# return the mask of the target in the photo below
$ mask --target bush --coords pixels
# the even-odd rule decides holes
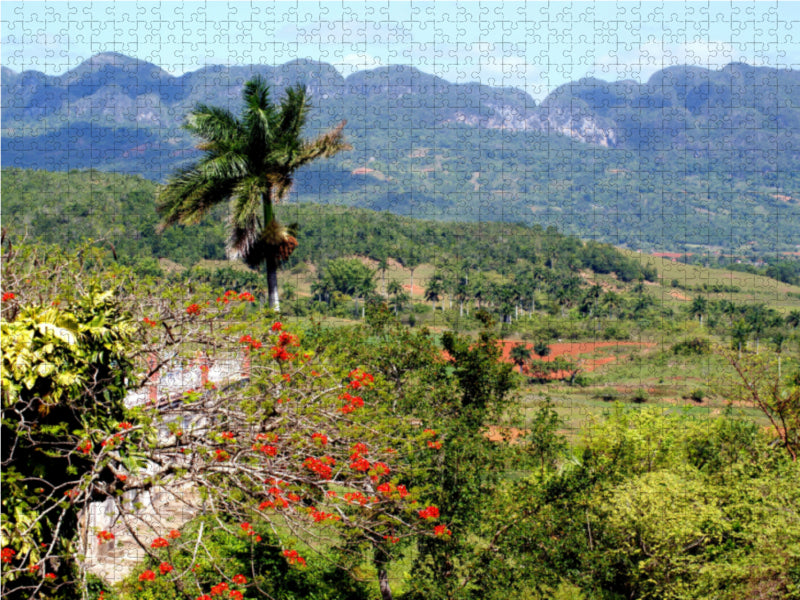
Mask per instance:
[[[711,345],[709,340],[705,338],[692,338],[684,340],[673,345],[671,349],[674,354],[679,355],[700,355],[709,354],[711,350]]]

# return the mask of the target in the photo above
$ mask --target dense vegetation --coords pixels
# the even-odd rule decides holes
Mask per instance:
[[[241,599],[319,597],[336,599],[603,598],[800,598],[799,494],[800,394],[797,352],[787,352],[779,364],[752,346],[726,353],[701,340],[674,345],[674,354],[701,356],[713,350],[730,362],[727,399],[757,407],[772,423],[768,430],[732,407],[714,419],[670,408],[617,404],[570,441],[562,435],[563,421],[548,398],[539,394],[532,414],[518,412],[520,378],[500,356],[497,324],[485,310],[474,310],[475,336],[447,331],[435,338],[426,328],[408,328],[397,321],[389,305],[370,303],[363,322],[342,326],[316,320],[279,325],[246,296],[198,285],[192,292],[153,278],[141,280],[106,252],[85,248],[65,255],[54,249],[4,246],[3,361],[4,490],[3,577],[10,598],[69,598],[87,589],[87,598],[145,600],[168,597],[185,600],[222,593]],[[117,588],[83,576],[70,548],[71,528],[53,540],[46,520],[59,513],[74,521],[87,501],[112,497],[123,510],[122,492],[176,485],[187,477],[214,499],[191,520],[152,541],[144,562]],[[252,348],[252,376],[246,385],[195,392],[155,413],[119,406],[119,384],[127,370],[102,371],[163,351],[195,357],[198,347],[213,355],[238,342]],[[50,444],[50,461],[74,457],[66,476],[36,469],[38,455],[5,445],[7,438]],[[485,430],[498,423],[526,429],[514,444],[490,439]],[[364,489],[363,503],[338,504],[334,497]],[[325,453],[330,464],[351,466],[325,474],[324,464],[306,457]],[[112,411],[85,404],[89,392],[115,405]],[[709,307],[698,304],[693,318],[708,321]],[[278,476],[287,485],[264,487],[263,477]],[[214,406],[215,422],[194,420]],[[298,507],[274,508],[283,497]],[[154,436],[158,427],[169,429],[166,439]],[[90,533],[113,540],[110,530]],[[273,348],[259,356],[261,341]],[[323,401],[326,389],[340,390]],[[187,451],[195,460],[179,463]],[[60,369],[44,368],[56,359]],[[50,544],[37,554],[41,539]]]

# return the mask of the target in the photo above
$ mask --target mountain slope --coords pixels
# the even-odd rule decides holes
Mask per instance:
[[[637,249],[771,252],[799,249],[800,178],[794,169],[800,158],[800,72],[733,64],[717,71],[693,67],[671,67],[654,74],[647,83],[583,79],[557,88],[540,105],[520,90],[469,83],[457,85],[410,67],[390,66],[342,77],[330,64],[301,59],[278,66],[209,66],[175,78],[149,62],[104,52],[59,77],[2,69],[3,166],[59,170],[90,168],[136,174],[162,181],[178,166],[197,156],[193,140],[180,127],[186,114],[198,101],[239,111],[241,85],[256,73],[266,77],[277,94],[288,85],[303,81],[315,98],[307,134],[312,135],[348,118],[347,134],[355,150],[301,171],[296,192],[301,200],[351,205],[430,218],[519,221],[557,226],[561,230]]]

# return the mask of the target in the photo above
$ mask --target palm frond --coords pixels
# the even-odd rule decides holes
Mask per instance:
[[[285,144],[293,142],[299,142],[301,133],[311,106],[309,96],[305,88],[298,84],[297,86],[288,88],[280,104],[280,118],[279,129],[281,141]]]
[[[242,135],[242,125],[230,111],[219,107],[210,106],[203,104],[199,104],[189,114],[183,128],[204,139],[206,143],[202,144],[202,149],[208,150],[213,149],[230,149]]]
[[[269,100],[269,86],[261,76],[257,76],[246,83],[243,92],[243,98],[245,105],[245,109],[243,117],[243,127],[246,132],[247,144],[251,157],[263,153],[263,149],[272,145],[272,141],[279,116],[274,105]]]
[[[303,144],[301,149],[290,163],[293,170],[309,162],[321,157],[328,158],[333,156],[339,152],[352,149],[351,145],[345,141],[343,131],[347,121],[343,120],[339,125],[314,139]]]
[[[197,223],[216,205],[230,196],[233,191],[235,181],[230,178],[210,176],[195,164],[178,172],[159,193],[157,199],[157,209],[162,218],[161,222],[157,227],[157,231],[161,232],[171,225],[179,223],[186,225]]]

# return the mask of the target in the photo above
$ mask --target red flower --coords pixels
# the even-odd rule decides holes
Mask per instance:
[[[236,574],[232,579],[232,581],[236,584],[246,584],[247,580],[246,577],[240,574]]]
[[[101,530],[97,535],[98,540],[102,542],[113,540],[115,539],[115,535],[111,532],[105,530]]]
[[[16,553],[14,549],[8,547],[4,547],[0,552],[0,561],[7,564],[11,563]]]
[[[428,440],[427,444],[429,448],[434,449],[441,449],[442,445],[441,441],[435,441],[437,442],[429,441]]]
[[[45,576],[46,579],[52,580],[56,579],[56,575],[53,573],[47,573]]]
[[[221,434],[222,439],[231,440],[233,440],[235,436],[234,436],[233,432],[227,431]]]
[[[243,594],[241,591],[235,590],[231,590],[229,593],[231,599],[234,600],[243,600]]]
[[[174,529],[169,532],[168,537],[171,539],[177,539],[179,536],[180,538],[180,532],[177,530]]]
[[[433,518],[434,519],[439,517],[439,509],[435,506],[432,505],[418,511],[420,517],[423,519]]]
[[[90,440],[86,440],[77,446],[77,449],[84,454],[88,454],[91,453],[92,449],[92,444]]]
[[[123,474],[117,474],[116,476],[119,481],[124,483],[127,479],[127,475]]]
[[[153,571],[148,569],[139,575],[139,581],[154,581],[156,577],[156,575]]]
[[[155,327],[157,324],[157,322],[152,320],[147,317],[144,317],[143,320],[144,323],[151,327]]]
[[[161,575],[165,575],[173,570],[173,566],[166,562],[162,562],[159,566],[159,570],[161,574]]]
[[[194,303],[190,305],[186,308],[186,310],[187,314],[192,315],[196,315],[200,313],[202,309],[201,308],[198,304]]]
[[[354,470],[365,472],[369,471],[371,465],[368,460],[363,458],[358,458],[360,459],[355,460],[350,464],[350,468]]]
[[[300,556],[296,550],[284,550],[282,554],[286,557],[289,564],[296,564],[304,566],[307,564],[304,558]]]
[[[15,294],[12,292],[4,292],[2,296],[2,301],[5,302],[7,301],[15,298]]]
[[[322,445],[327,445],[328,441],[328,439],[326,435],[319,433],[316,433],[312,434],[312,440],[317,442]]]
[[[383,538],[393,544],[395,544],[399,542],[399,538],[394,536],[387,535]]]
[[[221,595],[230,588],[226,582],[222,582],[211,587],[211,592],[212,596],[215,595]]]
[[[238,297],[240,301],[243,301],[254,302],[255,300],[254,296],[251,293],[247,292],[242,292]]]
[[[445,526],[447,525],[438,525],[434,527],[434,531],[435,535],[439,536],[444,535],[451,535],[452,532]]]
[[[274,332],[281,331],[282,327],[282,323],[279,321],[275,321],[271,327],[271,330]]]
[[[351,459],[357,458],[368,453],[368,448],[365,443],[359,442],[354,445],[351,450],[352,450]]]
[[[208,594],[204,594],[200,596],[195,600],[212,600],[211,596],[207,595]]]
[[[168,547],[169,543],[166,539],[162,537],[157,537],[159,538],[154,539],[152,543],[151,544],[151,548],[159,548]]]
[[[129,422],[125,421],[118,424],[118,428],[122,430],[129,430],[134,426]]]

